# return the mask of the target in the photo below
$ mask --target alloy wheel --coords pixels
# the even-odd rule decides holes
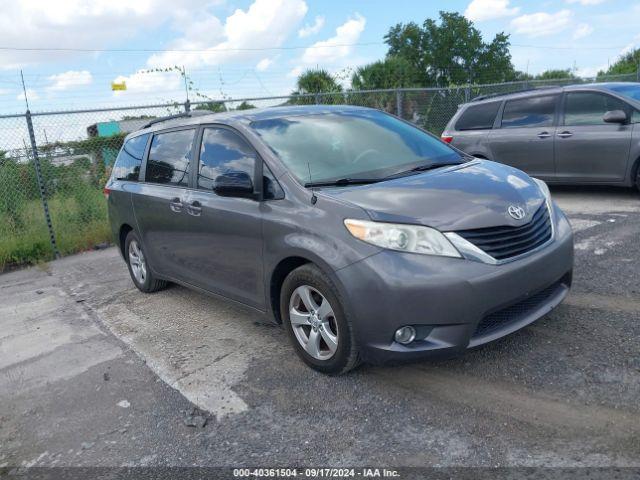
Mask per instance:
[[[307,285],[302,285],[294,290],[289,301],[289,318],[293,332],[297,340],[304,350],[316,360],[328,360],[335,354],[338,344],[338,330],[337,323],[333,309],[328,300],[316,289]]]
[[[147,276],[147,270],[146,261],[144,255],[140,246],[136,240],[132,240],[129,245],[129,261],[133,275],[135,279],[138,283],[142,285],[145,281]]]

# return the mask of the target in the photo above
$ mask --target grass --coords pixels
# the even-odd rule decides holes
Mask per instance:
[[[61,254],[65,255],[90,249],[100,243],[111,241],[111,233],[107,219],[106,203],[101,190],[96,189],[85,183],[80,183],[78,188],[67,194],[57,193],[49,200],[49,207],[58,248]],[[43,209],[40,200],[29,200],[22,205],[18,212],[11,216],[0,212],[0,271],[26,264],[34,264],[53,259],[54,255],[51,247]]]

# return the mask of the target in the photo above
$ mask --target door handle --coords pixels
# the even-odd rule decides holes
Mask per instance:
[[[551,136],[548,132],[545,131],[540,133],[536,136],[541,139],[547,138]]]
[[[170,209],[174,212],[178,213],[182,211],[183,207],[183,204],[179,198],[175,198],[170,201]]]
[[[570,132],[567,131],[559,133],[556,135],[561,138],[568,138],[572,136],[573,134]]]
[[[202,207],[200,202],[196,201],[192,202],[192,203],[187,205],[187,213],[194,216],[200,216],[202,211]]]

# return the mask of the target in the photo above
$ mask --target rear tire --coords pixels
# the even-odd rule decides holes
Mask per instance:
[[[141,291],[145,293],[150,293],[158,291],[166,287],[168,282],[156,278],[149,267],[148,260],[145,255],[138,235],[132,230],[127,235],[125,242],[125,256],[131,278],[135,286]]]
[[[358,349],[351,322],[345,312],[337,289],[329,277],[313,264],[305,264],[292,271],[285,279],[281,291],[280,302],[281,318],[298,356],[310,367],[325,374],[336,375],[343,374],[357,367],[360,362]]]

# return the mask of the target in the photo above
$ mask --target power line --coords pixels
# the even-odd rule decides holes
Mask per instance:
[[[60,47],[20,47],[0,46],[0,51],[26,51],[49,52],[85,52],[92,53],[96,52],[119,53],[162,53],[166,52],[175,53],[202,53],[225,52],[259,51],[282,50],[292,50],[315,49],[353,47],[379,45],[386,44],[383,42],[366,42],[364,43],[352,43],[325,45],[320,45],[280,47],[226,48],[196,49],[124,49]]]

